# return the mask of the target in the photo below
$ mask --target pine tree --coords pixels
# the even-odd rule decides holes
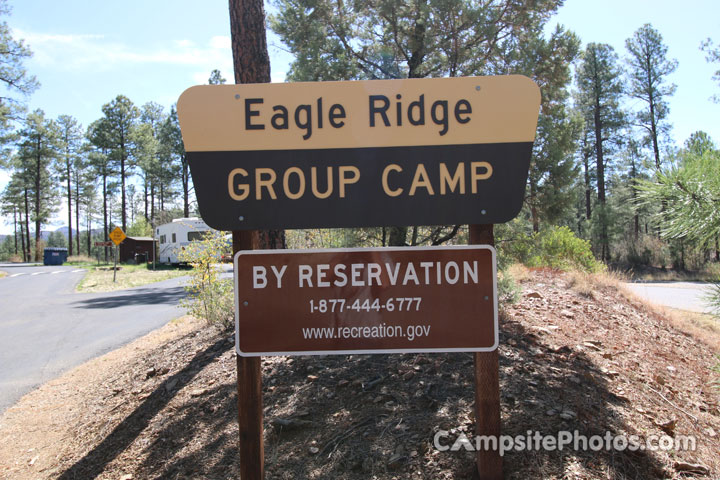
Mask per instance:
[[[28,219],[32,218],[35,224],[35,261],[43,257],[40,251],[40,237],[42,225],[46,223],[55,209],[57,202],[56,190],[57,186],[51,172],[57,156],[59,131],[57,125],[54,121],[46,119],[42,110],[36,110],[27,116],[23,127],[18,134],[19,140],[17,153],[15,159],[15,164],[24,183],[26,202],[25,208],[26,226],[29,231]]]
[[[635,114],[636,122],[646,131],[645,140],[652,148],[654,156],[656,169],[660,169],[661,165],[660,150],[660,137],[669,131],[669,125],[665,121],[669,113],[669,109],[666,98],[673,95],[676,89],[675,85],[666,83],[667,77],[675,71],[678,65],[676,60],[667,58],[667,47],[663,43],[662,35],[649,24],[646,24],[635,32],[632,38],[626,40],[626,47],[630,55],[628,61],[630,68],[628,73],[629,79],[628,93],[630,97],[638,99],[646,106]]]
[[[23,65],[24,61],[31,57],[32,53],[23,40],[17,40],[13,38],[11,29],[3,19],[0,23],[0,82],[6,87],[8,95],[0,97],[0,138],[5,137],[9,132],[12,122],[20,121],[24,110],[24,98],[36,90],[39,84],[36,78],[28,73]],[[8,16],[10,12],[6,0],[0,0],[0,18]]]
[[[574,162],[573,155],[582,124],[582,120],[568,111],[569,85],[571,81],[570,63],[576,59],[579,53],[580,42],[575,34],[558,25],[548,39],[530,33],[520,40],[506,45],[505,65],[493,72],[501,74],[523,74],[533,79],[539,86],[542,94],[540,113],[526,190],[525,203],[529,210],[534,232],[539,231],[540,218],[549,223],[557,221],[574,200],[573,186],[578,172]]]
[[[118,173],[117,165],[112,159],[110,155],[112,145],[108,134],[110,127],[106,118],[102,118],[92,123],[88,128],[86,135],[89,143],[90,149],[88,156],[88,162],[93,171],[96,176],[101,178],[102,209],[103,221],[103,240],[108,239],[109,229],[109,208],[110,198],[115,188],[115,184],[111,181]],[[105,261],[108,261],[108,249],[105,247]]]
[[[136,164],[136,159],[132,156],[134,147],[133,140],[133,132],[140,114],[139,109],[126,97],[119,94],[116,98],[102,107],[106,128],[105,135],[109,149],[108,154],[113,161],[118,165],[118,173],[120,181],[121,205],[121,225],[124,231],[127,227],[126,202],[126,188],[127,180]]]
[[[80,156],[82,147],[83,131],[82,127],[75,118],[67,115],[62,115],[58,117],[57,123],[59,131],[59,147],[57,169],[60,176],[60,180],[66,183],[65,195],[67,200],[68,214],[68,255],[73,256],[73,226],[72,217],[73,195],[74,191],[73,186],[73,179],[76,175],[76,171],[80,166]],[[79,232],[79,225],[76,221],[76,225]],[[77,250],[79,254],[79,246]]]
[[[579,110],[583,113],[586,124],[590,126],[596,169],[597,195],[598,201],[597,213],[601,261],[609,261],[609,213],[606,208],[606,176],[611,154],[620,141],[619,129],[626,123],[619,104],[623,89],[616,54],[611,46],[605,44],[589,43],[586,48],[576,74],[576,79],[579,91],[577,101]]]
[[[190,217],[189,207],[190,203],[191,182],[189,168],[183,142],[175,105],[173,105],[159,132],[160,151],[163,162],[167,162],[171,166],[171,170],[170,174],[175,178],[179,173],[182,191],[183,209],[183,217]]]

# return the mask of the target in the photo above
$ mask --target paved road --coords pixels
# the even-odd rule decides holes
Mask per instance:
[[[653,282],[651,283],[625,283],[625,286],[641,297],[663,306],[689,311],[704,313],[711,313],[703,297],[710,289],[710,284],[698,282]]]
[[[74,293],[74,288],[85,272],[73,267],[43,266],[29,266],[0,264],[0,270],[8,273],[7,277],[0,279],[0,413],[13,404],[24,394],[73,367],[125,344],[161,326],[184,313],[177,304],[185,294],[182,285],[184,277],[117,292],[85,294]]]

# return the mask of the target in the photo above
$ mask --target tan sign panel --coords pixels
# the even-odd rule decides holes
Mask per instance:
[[[492,351],[498,343],[495,249],[489,246],[462,246],[441,248],[397,248],[273,251],[240,251],[235,257],[236,319],[236,350],[241,356],[460,351]]]
[[[109,237],[115,245],[119,245],[127,237],[126,235],[120,227],[116,227],[109,235]]]
[[[194,86],[185,91],[178,100],[178,115],[186,151],[191,152],[313,149],[447,145],[530,142],[534,140],[540,100],[539,88],[531,79],[520,75],[502,76],[356,81]]]

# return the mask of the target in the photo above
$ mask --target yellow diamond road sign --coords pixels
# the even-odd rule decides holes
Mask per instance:
[[[114,245],[118,245],[127,237],[126,235],[120,227],[116,227],[109,235],[110,239],[116,244]]]

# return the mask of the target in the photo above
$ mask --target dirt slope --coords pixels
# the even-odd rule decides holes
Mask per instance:
[[[613,451],[511,452],[505,456],[506,478],[641,479],[683,477],[692,468],[703,478],[720,478],[720,392],[713,384],[720,374],[711,370],[719,361],[708,347],[672,328],[666,320],[619,293],[613,285],[578,285],[577,277],[540,270],[523,282],[522,301],[506,309],[501,318],[501,380],[503,429],[506,434],[523,435],[529,430],[550,434],[575,429],[588,436],[609,431],[617,434],[697,436],[697,451],[644,452]],[[235,364],[230,333],[213,330],[192,319],[185,319],[72,371],[26,396],[0,418],[0,479],[62,478],[66,479],[237,478]],[[456,479],[473,478],[473,453],[436,451],[431,444],[437,430],[472,433],[472,356],[468,354],[419,354],[273,358],[264,359],[266,479]]]

